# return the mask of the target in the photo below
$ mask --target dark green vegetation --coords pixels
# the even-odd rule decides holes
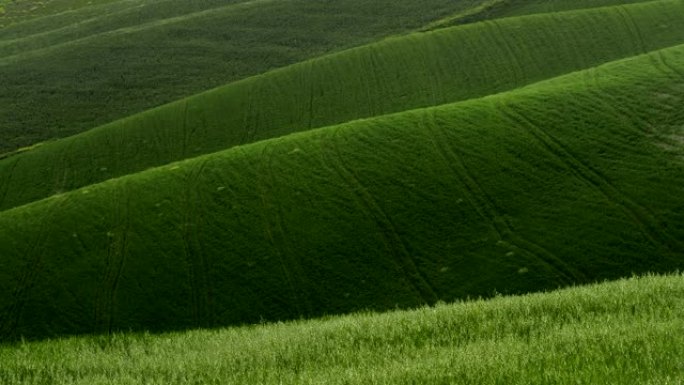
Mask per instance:
[[[669,271],[682,266],[684,227],[682,128],[684,124],[684,46],[680,45],[561,77],[504,94],[319,129],[247,145],[93,185],[3,212],[0,218],[0,306],[3,310],[3,334],[8,337],[150,329],[161,330],[315,316],[366,308],[385,309],[499,292],[517,293],[628,275],[634,272]]]
[[[48,15],[5,27],[0,30],[0,153],[46,140],[74,134],[104,123],[229,82],[326,53],[367,43],[387,36],[411,31],[478,2],[474,0],[343,0],[117,0]],[[47,2],[56,11],[83,5],[83,1],[52,0]],[[35,1],[20,1],[27,9],[34,7]],[[38,7],[35,12],[48,11],[51,7]]]
[[[0,347],[0,382],[7,385],[46,384],[296,384],[509,384],[514,385],[619,384],[626,385],[643,384],[674,385],[684,383],[684,275],[648,277],[516,298],[502,298],[384,314],[359,314],[331,319],[210,331],[198,331],[160,335],[138,334],[65,339]]]
[[[43,145],[25,153],[0,160],[0,210],[13,207],[66,191],[171,162],[293,132],[368,117],[473,98],[508,90],[534,82],[605,62],[684,42],[683,1],[662,1],[619,8],[610,8],[507,19],[398,38],[324,57],[251,78],[106,125],[71,138]],[[547,44],[562,40],[565,44]]]

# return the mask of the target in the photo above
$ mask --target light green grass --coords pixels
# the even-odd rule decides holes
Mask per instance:
[[[100,127],[74,137],[50,143],[0,161],[0,209],[7,209],[51,195],[174,161],[307,129],[416,108],[448,103],[508,90],[541,80],[643,52],[684,42],[684,3],[680,1],[662,1],[621,8],[614,8],[515,18],[402,37],[328,56],[248,79]],[[564,44],[549,44],[550,40]]]
[[[651,276],[522,297],[502,297],[487,301],[475,301],[383,314],[364,313],[341,317],[219,330],[164,334],[116,334],[112,336],[71,338],[34,343],[21,343],[0,347],[0,382],[7,385],[70,384],[334,384],[545,384],[625,384],[674,385],[684,383],[684,275]]]
[[[39,141],[76,134],[101,124],[237,80],[324,54],[376,41],[385,37],[418,29],[428,23],[468,6],[475,0],[347,0],[339,1],[309,0],[146,0],[129,0],[95,5],[27,21],[0,29],[0,128],[0,152],[27,146]]]
[[[0,307],[3,338],[128,330],[164,330],[316,316],[368,308],[387,309],[499,292],[518,293],[628,275],[634,272],[666,272],[683,266],[684,208],[680,191],[684,184],[682,139],[684,87],[684,46],[680,46],[591,69],[501,95],[314,130],[244,146],[105,182],[0,213]]]

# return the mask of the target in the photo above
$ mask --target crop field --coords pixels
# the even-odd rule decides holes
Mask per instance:
[[[90,130],[84,134],[40,146],[24,153],[0,160],[0,179],[5,187],[0,190],[0,209],[7,209],[52,195],[171,162],[221,150],[238,145],[347,121],[469,99],[516,88],[533,82],[618,59],[684,42],[684,24],[677,22],[684,13],[684,2],[666,1],[615,9],[604,9],[572,12],[565,14],[532,16],[402,37],[324,57],[251,78]],[[566,41],[565,45],[547,45],[545,41]],[[634,24],[625,23],[625,17],[631,18]]]
[[[147,333],[73,338],[34,343],[19,343],[0,348],[0,382],[8,385],[31,384],[249,384],[532,384],[681,384],[684,378],[684,275],[647,277],[516,298],[500,297],[493,300],[444,305],[407,312],[365,313],[313,321],[302,321],[219,330],[156,335]]]
[[[0,97],[0,153],[47,140],[75,134],[101,124],[252,75],[327,53],[367,43],[384,37],[417,29],[446,15],[468,6],[477,0],[350,0],[338,1],[308,0],[122,0],[103,2],[97,0],[96,5],[34,19],[0,28],[0,83],[3,87]],[[63,6],[70,1],[48,1]]]
[[[655,0],[575,0],[573,1],[565,0],[485,0],[466,8],[460,10],[455,13],[427,25],[423,28],[427,30],[442,28],[455,25],[459,25],[500,18],[533,14],[545,13],[549,14],[564,11],[579,9],[587,9],[627,4],[640,3],[644,3]]]
[[[93,185],[0,213],[1,280],[5,285],[0,305],[10,310],[4,323],[5,333],[29,336],[150,328],[166,329],[313,316],[368,307],[383,309],[499,292],[522,292],[646,271],[668,271],[681,265],[683,231],[681,194],[670,194],[684,185],[681,148],[675,145],[683,117],[678,107],[682,101],[684,46],[676,46],[494,96],[318,129],[228,150]]]
[[[684,380],[684,313],[684,108],[684,0],[532,0],[379,0],[112,0],[93,3],[79,0],[0,1],[0,384],[406,383],[679,384]]]

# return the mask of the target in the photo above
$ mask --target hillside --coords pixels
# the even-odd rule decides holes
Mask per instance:
[[[242,146],[101,183],[0,213],[0,303],[3,338],[136,330],[168,330],[317,316],[367,308],[383,310],[494,293],[520,293],[625,276],[637,272],[663,272],[682,268],[684,229],[682,128],[684,117],[680,108],[684,94],[684,46],[678,46],[608,64],[502,94],[339,125]]]
[[[512,89],[541,80],[651,50],[684,43],[683,1],[660,1],[617,8],[608,8],[506,19],[396,38],[316,59],[254,77],[93,129],[80,135],[46,144],[0,160],[0,209],[11,208],[52,195],[171,162],[293,132],[369,117],[474,98]],[[631,15],[630,23],[625,22],[626,15]],[[547,44],[562,40],[565,44]]]
[[[333,318],[211,331],[196,331],[158,335],[146,334],[120,334],[0,346],[0,382],[7,385],[32,384],[188,384],[454,384],[608,384],[622,385],[645,384],[678,384],[684,381],[684,276],[674,275],[666,277],[647,277],[541,294],[437,306],[413,311],[382,314],[365,313]]]
[[[54,0],[46,2],[57,8],[53,15],[33,1],[19,0],[19,4],[30,5],[49,14],[0,29],[0,153],[47,140],[75,134],[101,124],[237,80],[324,54],[367,43],[420,28],[426,24],[469,6],[476,0],[348,0],[340,1],[318,0],[126,0],[99,2],[70,11],[58,12],[70,6],[84,4],[79,0]]]
[[[502,18],[542,13],[552,13],[578,9],[586,9],[620,5],[638,3],[644,3],[658,0],[486,0],[438,20],[425,26],[423,30],[430,30],[452,26]]]

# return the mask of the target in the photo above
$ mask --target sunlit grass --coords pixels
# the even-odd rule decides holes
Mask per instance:
[[[202,330],[156,335],[146,333],[74,338],[0,346],[0,382],[6,385],[35,384],[400,384],[681,384],[684,379],[684,275],[664,277],[652,276],[520,297],[503,297],[380,314],[362,313],[341,317],[215,330]]]

